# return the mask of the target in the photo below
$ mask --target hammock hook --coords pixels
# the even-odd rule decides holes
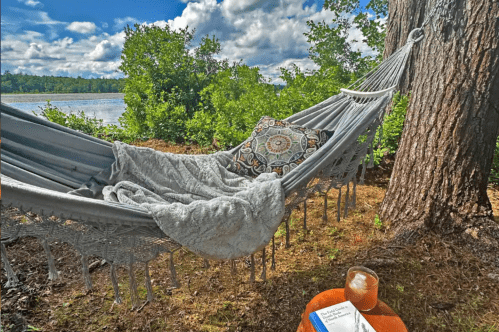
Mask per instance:
[[[407,41],[410,42],[416,43],[420,41],[424,38],[424,32],[423,28],[415,28],[409,33]]]

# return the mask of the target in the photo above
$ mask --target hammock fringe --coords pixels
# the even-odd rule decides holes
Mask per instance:
[[[111,263],[110,266],[110,276],[113,287],[115,298],[115,303],[117,304],[121,304],[122,302],[122,300],[120,294],[118,281],[116,267],[115,265]]]
[[[46,238],[38,238],[41,243],[45,251],[47,257],[49,273],[49,280],[56,280],[58,277],[58,271],[57,271],[55,266],[55,262],[50,250],[50,247]]]
[[[145,264],[145,284],[147,292],[147,300],[148,302],[152,302],[154,299],[154,295],[152,285],[152,283],[149,270],[149,262],[148,260]]]
[[[7,283],[5,285],[6,288],[16,287],[19,283],[19,281],[9,262],[6,251],[6,249],[3,243],[1,243],[1,255],[2,261],[4,264],[8,279]]]

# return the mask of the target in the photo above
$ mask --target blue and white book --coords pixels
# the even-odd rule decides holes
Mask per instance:
[[[309,319],[317,332],[376,332],[374,329],[354,306],[350,301],[347,301],[310,313]]]

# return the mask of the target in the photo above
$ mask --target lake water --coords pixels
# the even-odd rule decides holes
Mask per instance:
[[[126,106],[123,99],[95,99],[91,100],[73,100],[51,101],[52,105],[57,107],[61,111],[67,114],[71,112],[75,113],[78,111],[83,111],[86,116],[95,117],[103,120],[105,124],[112,124],[119,125],[118,118],[122,115],[125,110]],[[31,114],[33,110],[38,114],[42,113],[40,107],[44,107],[46,105],[46,101],[41,102],[6,102],[11,106]]]

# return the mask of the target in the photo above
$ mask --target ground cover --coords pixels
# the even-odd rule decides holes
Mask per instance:
[[[337,193],[333,190],[328,193],[327,223],[323,221],[324,197],[317,195],[308,200],[307,230],[303,230],[303,209],[294,210],[290,220],[291,248],[285,248],[285,227],[281,226],[275,235],[276,253],[276,270],[270,270],[270,258],[267,254],[267,281],[259,279],[261,269],[261,253],[256,254],[256,283],[249,282],[249,268],[246,259],[237,259],[237,274],[232,274],[229,262],[210,262],[211,268],[204,268],[203,259],[183,249],[175,254],[177,273],[182,288],[171,289],[167,256],[161,257],[149,264],[156,300],[132,312],[127,286],[128,280],[126,269],[119,269],[119,277],[124,304],[115,305],[107,265],[101,266],[96,258],[91,259],[94,289],[85,293],[78,255],[70,246],[54,242],[51,247],[62,278],[54,282],[47,281],[48,270],[42,247],[34,238],[19,239],[7,247],[11,264],[23,283],[21,287],[2,290],[2,325],[8,330],[21,331],[24,326],[32,330],[55,331],[296,331],[306,304],[319,292],[332,288],[343,287],[346,273],[349,267],[360,264],[373,268],[380,277],[379,297],[398,313],[410,331],[470,331],[499,332],[499,269],[481,262],[457,244],[448,242],[430,233],[408,245],[401,245],[392,239],[389,225],[377,220],[376,214],[383,197],[390,173],[390,164],[382,164],[379,168],[368,173],[366,184],[358,187],[357,207],[351,210],[348,218],[335,221]],[[174,153],[208,153],[213,150],[187,146],[170,145],[158,139],[135,144]],[[495,212],[499,215],[499,188],[490,188],[488,192]],[[144,274],[139,267],[137,274],[141,301],[145,302]],[[7,281],[2,273],[2,285]]]

